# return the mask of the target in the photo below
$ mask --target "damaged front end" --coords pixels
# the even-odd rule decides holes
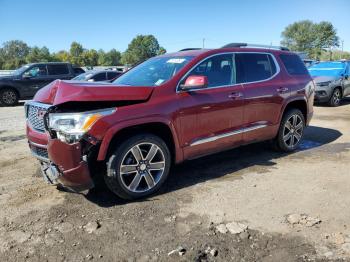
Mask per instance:
[[[38,108],[35,114],[37,118],[33,120],[32,111],[34,107],[40,107],[41,103],[29,102],[26,104],[27,126],[27,132],[30,148],[34,156],[40,161],[42,173],[46,181],[50,184],[62,186],[76,192],[92,188],[95,184],[91,174],[92,165],[96,164],[96,157],[99,147],[100,141],[87,133],[91,127],[100,119],[115,112],[117,108],[98,109],[81,112],[73,112],[72,108],[68,109],[64,107],[54,106],[44,106],[45,112]],[[35,143],[39,133],[43,133],[44,130],[47,138],[47,142]],[[42,121],[45,129],[38,130],[38,121]]]

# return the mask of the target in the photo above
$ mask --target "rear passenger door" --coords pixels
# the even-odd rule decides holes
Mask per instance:
[[[242,83],[243,87],[244,100],[243,139],[245,143],[272,138],[275,134],[276,127],[278,129],[279,118],[284,98],[288,96],[289,92],[288,88],[284,87],[282,80],[279,74],[280,68],[274,56],[269,53],[236,53],[236,60],[241,69],[241,75],[237,79],[239,83]]]

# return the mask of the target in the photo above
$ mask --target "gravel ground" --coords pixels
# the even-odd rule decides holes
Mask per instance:
[[[106,190],[91,190],[82,194],[65,193],[45,184],[41,177],[36,160],[31,157],[25,137],[23,104],[12,108],[0,107],[0,261],[221,261],[350,261],[350,133],[350,98],[337,108],[315,107],[315,115],[307,132],[300,151],[290,154],[279,154],[270,149],[268,143],[261,143],[240,148],[181,164],[173,169],[168,181],[159,194],[139,202],[126,202],[119,199]]]

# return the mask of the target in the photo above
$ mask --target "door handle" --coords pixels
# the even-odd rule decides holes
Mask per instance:
[[[234,92],[228,95],[228,97],[232,99],[237,99],[244,96],[243,95],[241,92]]]
[[[277,88],[277,92],[282,94],[288,92],[289,90],[289,88],[285,87],[279,87],[281,88]]]

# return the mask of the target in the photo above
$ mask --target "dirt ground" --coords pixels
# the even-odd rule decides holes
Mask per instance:
[[[0,261],[221,261],[350,261],[350,98],[337,108],[315,107],[315,114],[299,151],[291,154],[281,154],[271,150],[268,143],[261,143],[240,148],[185,163],[173,168],[168,181],[159,194],[142,201],[124,202],[105,190],[92,190],[83,194],[66,193],[46,184],[40,176],[37,162],[30,154],[25,137],[23,104],[13,108],[0,107]]]

